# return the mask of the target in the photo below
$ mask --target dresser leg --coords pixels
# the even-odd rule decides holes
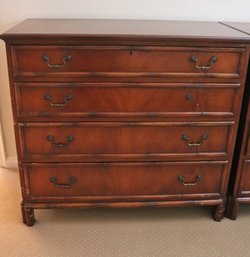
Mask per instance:
[[[237,215],[239,207],[239,203],[234,200],[231,205],[230,207],[231,207],[227,215],[227,217],[233,220],[236,220]]]
[[[23,202],[21,202],[21,207],[22,219],[23,223],[27,224],[26,223],[26,218],[24,206]]]
[[[33,226],[33,225],[35,221],[34,210],[32,208],[28,208],[24,206],[22,206],[22,208],[23,222],[28,226]]]
[[[215,221],[221,221],[221,220],[224,216],[225,208],[225,204],[221,204],[217,206],[216,207],[214,211],[213,217]]]

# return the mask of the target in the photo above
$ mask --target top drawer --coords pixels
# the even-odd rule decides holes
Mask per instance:
[[[44,77],[44,79],[51,77],[84,77],[93,78],[97,77],[114,78],[146,78],[183,77],[214,78],[214,77],[227,78],[238,78],[241,74],[241,54],[245,49],[225,48],[213,48],[181,47],[146,47],[139,46],[135,47],[123,46],[13,46],[12,50],[14,73],[15,76],[29,76]]]

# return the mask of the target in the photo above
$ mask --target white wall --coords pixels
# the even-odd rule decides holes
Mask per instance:
[[[8,29],[17,23],[27,18],[102,18],[125,19],[152,19],[181,20],[234,21],[245,21],[250,22],[250,0],[211,0],[207,1],[203,0],[1,0],[0,5],[0,33]],[[12,123],[12,118],[9,93],[5,51],[3,41],[0,44],[0,113],[6,149],[6,154],[10,161],[16,154],[15,150],[14,135]]]

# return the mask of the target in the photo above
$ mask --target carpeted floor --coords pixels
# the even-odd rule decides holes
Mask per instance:
[[[19,205],[20,201],[20,192],[18,174],[16,170],[10,170],[0,169],[0,257],[99,257],[216,257],[250,257],[250,206],[245,205],[240,208],[238,219],[234,221],[225,218],[219,223],[211,220],[211,207],[173,208],[113,209],[69,210],[35,210],[37,222],[32,228],[22,224]]]

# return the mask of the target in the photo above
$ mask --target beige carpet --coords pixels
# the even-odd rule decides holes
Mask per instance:
[[[32,228],[22,224],[19,205],[20,197],[19,181],[17,171],[0,169],[0,257],[99,257],[206,257],[250,257],[250,206],[241,206],[238,219],[234,221],[224,218],[219,224],[211,219],[211,207],[173,208],[166,208],[158,209],[154,208],[132,209],[103,209],[81,210],[36,210],[35,214],[38,221]]]

